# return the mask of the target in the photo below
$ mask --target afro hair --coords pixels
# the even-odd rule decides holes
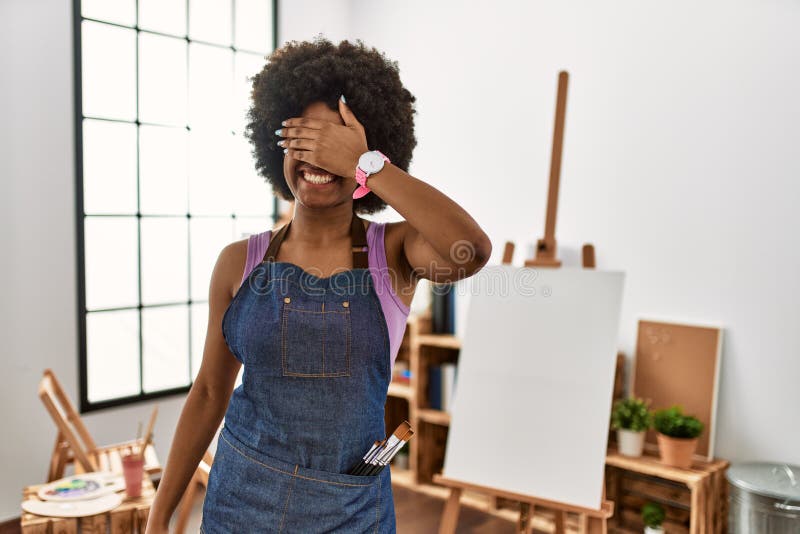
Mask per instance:
[[[272,187],[274,192],[286,200],[292,200],[293,196],[286,182],[283,171],[284,150],[275,143],[281,138],[274,133],[284,119],[301,115],[304,109],[313,102],[321,101],[338,112],[338,98],[344,93],[348,105],[364,128],[369,149],[378,149],[389,157],[394,165],[407,171],[416,142],[413,119],[415,98],[401,83],[398,65],[375,48],[367,48],[359,38],[354,44],[344,39],[336,46],[320,34],[311,41],[290,41],[267,56],[264,68],[253,77],[251,100],[245,134],[252,144],[256,169]],[[363,214],[375,213],[385,208],[386,203],[374,193],[370,193],[354,202],[354,211]]]

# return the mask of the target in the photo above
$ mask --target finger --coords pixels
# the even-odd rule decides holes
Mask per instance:
[[[282,121],[282,126],[287,127],[305,127],[313,129],[322,129],[329,122],[323,120],[305,117],[295,117]]]
[[[360,126],[360,124],[351,110],[344,100],[344,95],[339,100],[339,108],[340,114],[346,126]]]
[[[277,143],[279,147],[288,148],[304,150],[313,151],[316,147],[316,141],[314,140],[298,138],[291,138],[282,140]]]
[[[276,131],[276,135],[288,138],[295,138],[316,139],[320,137],[320,132],[321,131],[305,127],[285,127]]]
[[[304,150],[290,148],[285,150],[285,156],[298,160],[307,162],[313,165],[315,164],[315,159],[312,151]]]

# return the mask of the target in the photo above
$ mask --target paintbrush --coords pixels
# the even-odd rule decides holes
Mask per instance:
[[[413,432],[408,421],[403,421],[396,429],[389,438],[384,440],[384,446],[377,448],[370,457],[366,461],[365,465],[363,465],[353,474],[366,475],[373,474],[381,459],[390,454],[405,437],[409,432]]]
[[[413,430],[409,429],[394,446],[388,448],[375,460],[366,475],[373,475],[379,473],[391,460],[395,455],[411,438],[414,434]]]

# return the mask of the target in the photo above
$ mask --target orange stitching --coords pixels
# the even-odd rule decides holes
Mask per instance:
[[[335,377],[350,376],[348,371],[340,371],[333,373],[306,373],[288,372],[284,373],[285,376],[308,377]]]
[[[344,310],[337,310],[319,311],[305,310],[288,306],[284,301],[282,310],[283,314],[282,322],[281,343],[283,376],[306,377],[318,377],[318,378],[351,376],[351,360],[352,348],[351,333],[352,329],[351,322],[351,315],[349,307]],[[288,350],[287,345],[288,315],[289,311],[305,313],[322,314],[323,323],[322,356],[322,373],[301,373],[288,370]],[[346,370],[333,372],[325,372],[325,349],[326,347],[325,336],[326,327],[324,314],[336,313],[345,315],[346,353]]]
[[[298,308],[290,307],[289,305],[288,309],[295,312],[307,313],[318,314],[327,314],[336,313],[343,314],[348,312],[341,310],[327,311],[323,311],[307,310]]]
[[[286,306],[284,302],[284,305],[282,323],[281,342],[282,362],[284,376],[287,372],[286,355],[287,351],[286,346],[286,335],[288,316],[286,312]]]
[[[279,532],[282,532],[284,522],[287,509],[288,509],[288,505],[290,498],[291,493],[295,480],[294,475],[296,475],[299,465],[296,465],[294,474],[288,490],[287,497],[282,517],[279,528]]]
[[[249,456],[240,450],[226,438],[220,434],[220,437],[226,441],[229,445],[241,455],[249,460],[250,460],[271,470],[288,475],[296,477],[328,484],[339,485],[353,487],[367,487],[373,484],[355,484],[340,482],[328,481],[303,475],[296,474],[298,466],[295,466],[295,474],[269,465]]]
[[[351,340],[352,322],[350,312],[348,307],[346,322],[346,355],[348,376],[350,375],[351,367],[351,357],[352,353]]]

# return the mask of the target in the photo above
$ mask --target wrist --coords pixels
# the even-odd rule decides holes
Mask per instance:
[[[151,509],[150,513],[148,516],[148,524],[152,524],[152,526],[160,528],[168,528],[170,520],[170,518],[161,513],[157,510]]]
[[[353,199],[357,199],[362,197],[369,193],[370,189],[367,183],[369,177],[380,172],[384,167],[386,163],[391,163],[387,156],[377,150],[365,151],[360,157],[354,171],[354,178],[358,185],[356,189],[353,193]]]

